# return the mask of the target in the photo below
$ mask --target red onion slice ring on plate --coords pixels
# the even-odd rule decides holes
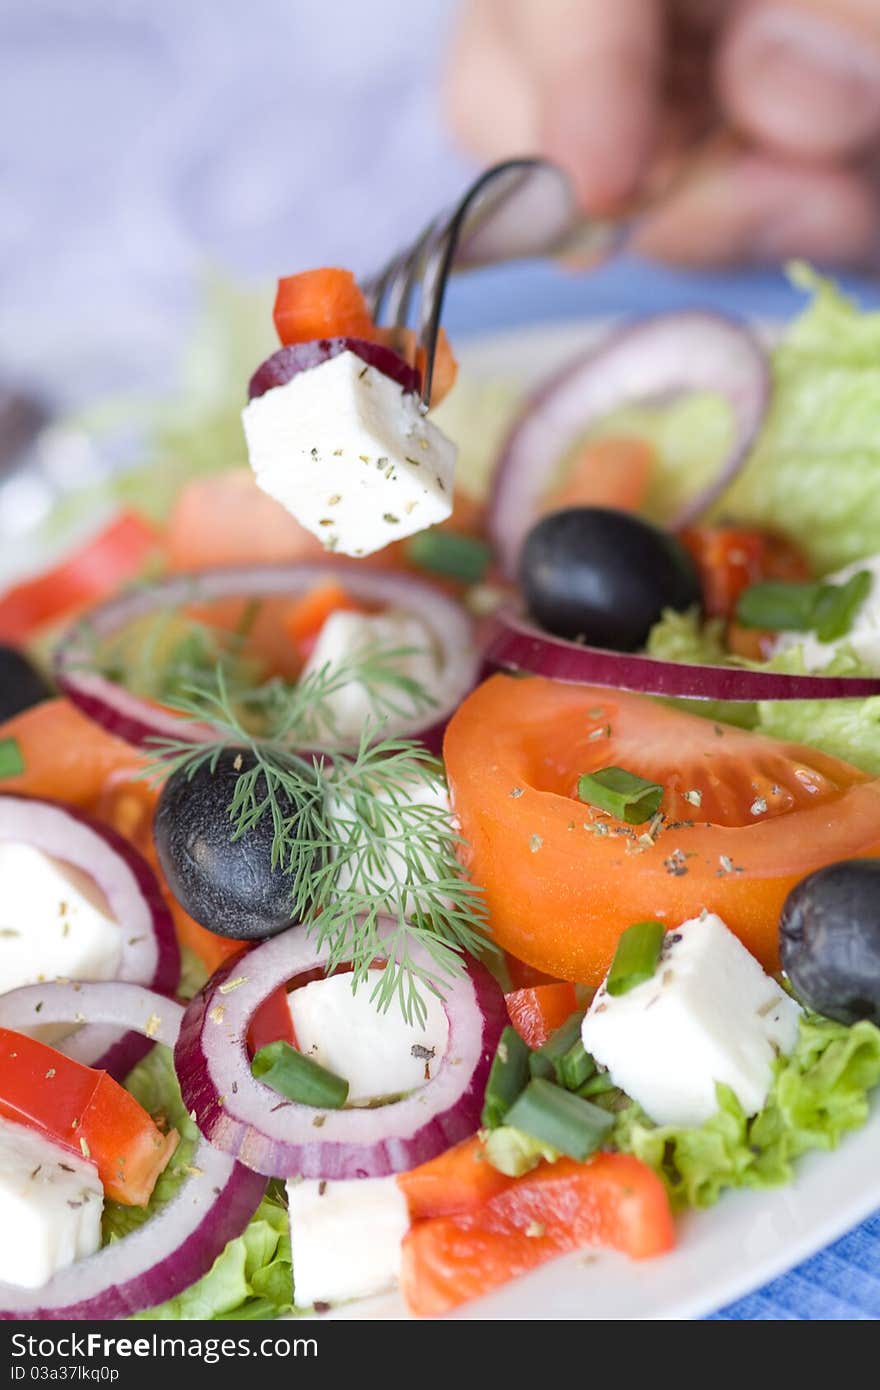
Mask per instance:
[[[491,1060],[507,1016],[500,987],[482,965],[469,961],[465,972],[444,984],[449,1036],[447,1051],[435,1078],[401,1100],[374,1108],[351,1108],[327,1111],[286,1101],[252,1076],[247,1044],[248,1025],[265,998],[294,977],[326,963],[328,951],[317,946],[304,927],[294,927],[220,969],[187,1007],[174,1056],[184,1102],[207,1139],[219,1149],[265,1175],[336,1179],[382,1176],[409,1169],[437,1155],[478,1129]],[[409,948],[415,963],[430,964],[427,954],[416,945]]]
[[[744,463],[768,407],[771,385],[766,355],[750,331],[739,322],[714,313],[696,310],[656,315],[621,328],[593,350],[568,365],[536,391],[525,404],[504,445],[497,465],[489,508],[489,530],[505,573],[515,577],[520,545],[539,514],[541,498],[566,451],[591,426],[621,405],[699,392],[715,392],[730,403],[735,437],[716,477],[690,501],[672,523],[674,530],[693,522],[729,484]]]
[[[173,993],[179,983],[181,963],[173,922],[151,868],[137,850],[110,829],[94,821],[76,809],[61,803],[11,794],[0,796],[0,842],[21,842],[74,866],[89,876],[102,891],[121,934],[121,955],[116,979],[145,986],[161,993]],[[115,1078],[123,1078],[149,1049],[151,1043],[137,1030],[120,1030],[105,1023],[88,1023],[59,1044],[59,1050],[96,1069],[108,1070]]]
[[[489,621],[485,653],[487,663],[504,669],[543,676],[563,682],[593,685],[649,695],[738,702],[854,698],[861,699],[880,694],[880,677],[856,677],[792,674],[736,667],[672,662],[648,656],[586,646],[546,633],[512,610],[506,610]]]
[[[229,1240],[241,1234],[259,1204],[266,1184],[263,1178],[199,1140],[188,1173],[173,1197],[138,1229],[57,1273],[42,1288],[28,1289],[0,1282],[0,1320],[121,1319],[174,1297],[206,1274]],[[65,1023],[82,1013],[96,1024],[142,1032],[150,1041],[174,1047],[183,1012],[180,1005],[140,986],[113,982],[97,984],[51,984],[30,986],[0,996],[0,1027],[21,1028],[34,1017],[38,1003],[41,1021]]]
[[[375,605],[405,610],[419,617],[430,631],[437,648],[444,695],[433,708],[412,718],[391,721],[382,731],[401,736],[419,737],[433,748],[457,705],[477,681],[480,657],[475,641],[473,621],[459,604],[438,589],[411,576],[328,562],[215,569],[192,574],[177,575],[128,591],[95,608],[71,630],[56,652],[55,673],[59,687],[75,705],[109,732],[140,748],[156,738],[188,738],[195,742],[211,742],[219,736],[212,726],[188,721],[125,689],[94,669],[95,643],[116,635],[130,623],[161,610],[229,598],[299,597],[320,584],[335,580],[354,597]]]
[[[250,380],[248,388],[248,398],[252,400],[274,388],[285,384],[301,373],[317,367],[339,354],[348,351],[359,357],[366,365],[374,368],[397,383],[405,393],[418,395],[421,389],[421,374],[392,349],[381,344],[358,338],[343,336],[312,340],[285,346],[276,351],[257,368]]]

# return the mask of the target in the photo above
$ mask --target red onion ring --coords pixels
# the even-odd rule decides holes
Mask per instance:
[[[186,1009],[174,1057],[183,1099],[205,1137],[216,1147],[262,1173],[273,1176],[342,1179],[381,1176],[406,1170],[437,1155],[478,1129],[490,1063],[507,1016],[500,987],[484,967],[470,960],[464,973],[448,982],[444,1004],[449,1020],[449,1046],[436,1076],[407,1098],[379,1107],[326,1111],[283,1100],[252,1076],[247,1045],[248,1025],[262,1001],[292,978],[327,962],[328,950],[317,946],[304,927],[296,927],[264,943],[246,956],[223,965]],[[415,945],[409,949],[415,963],[430,964],[427,953]]]
[[[150,866],[137,850],[109,828],[98,823],[70,805],[8,793],[0,796],[0,841],[20,841],[71,864],[88,874],[101,889],[122,935],[122,948],[117,980],[145,986],[160,993],[174,993],[180,980],[181,958],[172,919]],[[89,1024],[59,1044],[60,1050],[91,1067],[107,1071],[116,1078],[124,1077],[150,1049],[150,1043],[139,1032]]]
[[[421,374],[392,349],[381,344],[353,337],[342,336],[315,340],[285,346],[275,352],[259,366],[251,378],[248,387],[248,397],[250,401],[274,388],[285,384],[301,372],[313,369],[336,355],[349,351],[396,382],[404,392],[418,395],[421,389]]]
[[[454,709],[477,681],[479,662],[472,620],[456,602],[436,588],[411,576],[325,562],[306,564],[225,568],[173,576],[119,595],[96,608],[72,628],[55,653],[55,673],[58,686],[81,711],[111,733],[136,746],[148,746],[154,738],[189,738],[198,743],[216,740],[218,731],[210,725],[184,720],[121,687],[93,669],[95,641],[113,636],[128,624],[159,609],[226,598],[297,597],[329,579],[337,581],[354,596],[371,603],[399,607],[414,613],[426,623],[439,647],[449,697],[428,713],[411,720],[392,721],[394,734],[419,737],[434,749]]]
[[[193,1154],[190,1171],[172,1198],[136,1231],[56,1273],[44,1287],[31,1290],[0,1282],[0,1320],[121,1319],[172,1298],[206,1274],[229,1240],[242,1233],[256,1209],[264,1192],[265,1180],[200,1140]],[[19,1028],[31,1021],[39,1002],[41,1021],[67,1023],[81,1012],[99,1024],[140,1032],[152,1041],[174,1047],[183,1011],[179,1004],[134,984],[110,983],[95,984],[54,984],[30,986],[0,996],[0,1021],[4,1027]]]
[[[505,610],[490,621],[485,654],[487,663],[509,670],[545,676],[561,682],[592,685],[651,695],[736,702],[818,699],[863,698],[880,694],[880,677],[856,677],[791,674],[734,667],[672,662],[648,656],[586,646],[548,634],[514,611]]]
[[[489,506],[489,530],[505,573],[514,577],[521,545],[538,513],[540,500],[554,469],[567,450],[588,427],[623,404],[703,391],[718,393],[729,402],[734,418],[734,440],[715,480],[692,499],[671,524],[676,530],[694,521],[729,484],[744,463],[768,407],[771,385],[765,353],[748,329],[733,319],[696,309],[648,317],[616,331],[599,346],[574,361],[538,389],[525,404],[501,451]]]

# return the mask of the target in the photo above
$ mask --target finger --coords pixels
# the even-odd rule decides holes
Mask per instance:
[[[529,69],[537,96],[540,149],[570,172],[583,207],[592,212],[607,212],[634,191],[650,159],[657,116],[663,53],[663,15],[658,0],[545,0],[507,6],[513,37]]]
[[[720,45],[716,78],[723,105],[734,125],[763,145],[799,158],[824,159],[847,157],[864,150],[880,138],[880,4],[875,0],[749,0],[736,11]]]
[[[452,130],[464,149],[481,159],[491,162],[510,156],[537,152],[539,147],[539,114],[537,92],[520,50],[511,40],[496,0],[472,0],[461,11],[451,44],[443,78],[443,103]]]
[[[642,221],[634,240],[634,249],[653,258],[677,264],[716,267],[739,263],[772,264],[797,256],[830,264],[877,268],[880,243],[880,201],[876,187],[864,175],[847,169],[811,168],[765,153],[740,152],[713,166],[701,169]]]

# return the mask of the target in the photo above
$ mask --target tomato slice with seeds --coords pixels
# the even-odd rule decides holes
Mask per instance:
[[[557,978],[598,984],[608,967],[620,932],[635,921],[658,919],[674,927],[704,909],[717,912],[768,970],[779,968],[777,929],[782,902],[793,885],[819,866],[851,857],[880,856],[880,781],[817,750],[712,722],[642,696],[542,679],[495,675],[465,700],[447,728],[444,751],[454,807],[466,845],[462,855],[475,881],[485,889],[494,937],[504,949]],[[630,826],[577,800],[578,776],[610,766],[622,767],[664,787],[660,818],[642,825]]]

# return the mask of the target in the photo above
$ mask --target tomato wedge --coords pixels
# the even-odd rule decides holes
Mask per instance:
[[[780,534],[756,528],[716,525],[691,528],[682,532],[680,538],[694,559],[700,579],[704,610],[708,616],[732,617],[737,601],[744,589],[762,580],[804,581],[812,576],[805,556],[793,543]]]
[[[670,1251],[676,1241],[668,1199],[661,1180],[641,1161],[629,1155],[601,1154],[583,1164],[565,1158],[554,1164],[541,1164],[533,1172],[507,1186],[474,1211],[415,1223],[403,1241],[401,1287],[409,1309],[419,1316],[439,1315],[492,1290],[565,1252],[594,1245],[610,1247],[640,1259]]]
[[[287,987],[282,987],[272,993],[257,1010],[248,1029],[247,1044],[251,1057],[263,1047],[279,1040],[287,1041],[292,1047],[297,1047],[297,1041],[287,997]]]
[[[579,506],[604,506],[635,512],[644,501],[656,461],[655,451],[643,439],[622,437],[596,440],[583,445],[561,482],[546,494],[542,506],[544,512]]]
[[[543,1046],[553,1032],[562,1026],[577,1008],[577,999],[574,987],[569,981],[524,988],[505,994],[505,1000],[510,1020],[517,1032],[530,1048],[535,1049]]]
[[[0,1027],[0,1115],[39,1132],[79,1156],[88,1158],[95,1164],[107,1196],[125,1205],[146,1206],[157,1180],[178,1144],[178,1132],[162,1133],[136,1099],[106,1073],[92,1069],[23,1034]]]
[[[851,857],[880,856],[880,783],[848,764],[810,748],[718,724],[637,695],[546,680],[495,675],[464,700],[447,729],[444,750],[453,803],[466,845],[463,857],[475,881],[485,890],[493,934],[503,948],[557,978],[598,984],[607,969],[620,933],[633,922],[658,919],[674,926],[706,909],[717,912],[768,970],[779,969],[777,929],[782,902],[795,883],[820,866]],[[575,795],[579,774],[618,766],[664,786],[662,823],[631,826],[581,803]]]
[[[165,550],[168,566],[174,572],[206,569],[216,566],[281,563],[322,558],[326,554],[320,542],[300,525],[282,505],[259,488],[251,469],[241,468],[210,477],[194,479],[182,488],[171,510],[165,533]]]
[[[16,792],[66,801],[88,811],[92,810],[109,778],[120,773],[132,778],[144,762],[131,746],[106,732],[80,712],[67,699],[59,698],[43,702],[0,724],[0,738],[15,740],[25,768],[21,774],[0,780],[0,792]]]
[[[483,1142],[476,1136],[463,1141],[429,1161],[415,1168],[397,1175],[397,1184],[407,1201],[410,1216],[413,1220],[451,1215],[476,1209],[514,1182],[486,1161]]]
[[[97,536],[57,566],[17,585],[0,595],[0,642],[25,642],[42,626],[102,598],[120,585],[141,575],[151,557],[158,553],[159,538],[156,529],[136,512],[123,512]]]

